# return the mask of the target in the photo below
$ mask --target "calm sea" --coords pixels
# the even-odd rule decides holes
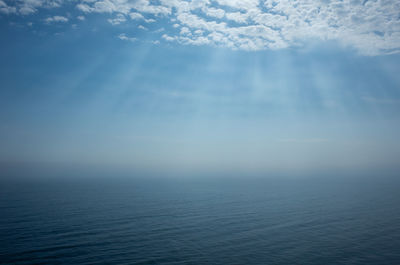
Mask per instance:
[[[209,178],[177,179],[114,178],[110,176],[105,178],[38,179],[7,181],[1,181],[0,192],[0,263],[5,264],[400,264],[400,181],[395,178],[287,178],[283,179]]]

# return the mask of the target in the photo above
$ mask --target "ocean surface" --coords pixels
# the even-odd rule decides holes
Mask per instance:
[[[22,179],[11,181],[0,180],[0,264],[6,264],[400,264],[400,181],[396,178],[321,178],[200,178],[116,178],[111,176],[102,178]]]

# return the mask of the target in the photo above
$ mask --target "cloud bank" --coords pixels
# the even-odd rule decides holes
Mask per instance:
[[[75,10],[81,14],[102,13],[113,16],[107,20],[115,26],[133,21],[142,21],[146,23],[158,22],[167,30],[160,35],[160,40],[193,45],[208,45],[246,50],[280,49],[301,46],[310,41],[337,41],[343,45],[353,47],[363,54],[374,55],[396,53],[400,52],[400,2],[396,0],[239,0],[92,0],[82,0],[75,5]],[[0,12],[4,14],[15,14],[26,15],[37,12],[39,8],[54,8],[62,6],[64,2],[60,0],[34,0],[10,1],[0,0]]]

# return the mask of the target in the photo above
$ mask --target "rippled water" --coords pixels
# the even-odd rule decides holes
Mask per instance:
[[[36,180],[7,182],[3,181],[0,188],[0,263],[11,264],[97,264],[333,264],[400,264],[400,182],[393,179],[384,180],[372,179],[331,180],[305,179],[268,180],[254,179],[187,180],[179,179],[150,180],[136,179],[109,179],[90,180]]]

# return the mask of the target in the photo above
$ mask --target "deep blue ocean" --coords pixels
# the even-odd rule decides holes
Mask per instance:
[[[0,263],[5,264],[400,264],[400,182],[398,178],[334,178],[210,178],[142,178],[138,177],[120,178],[111,176],[100,178],[30,178],[14,180],[0,180]]]

